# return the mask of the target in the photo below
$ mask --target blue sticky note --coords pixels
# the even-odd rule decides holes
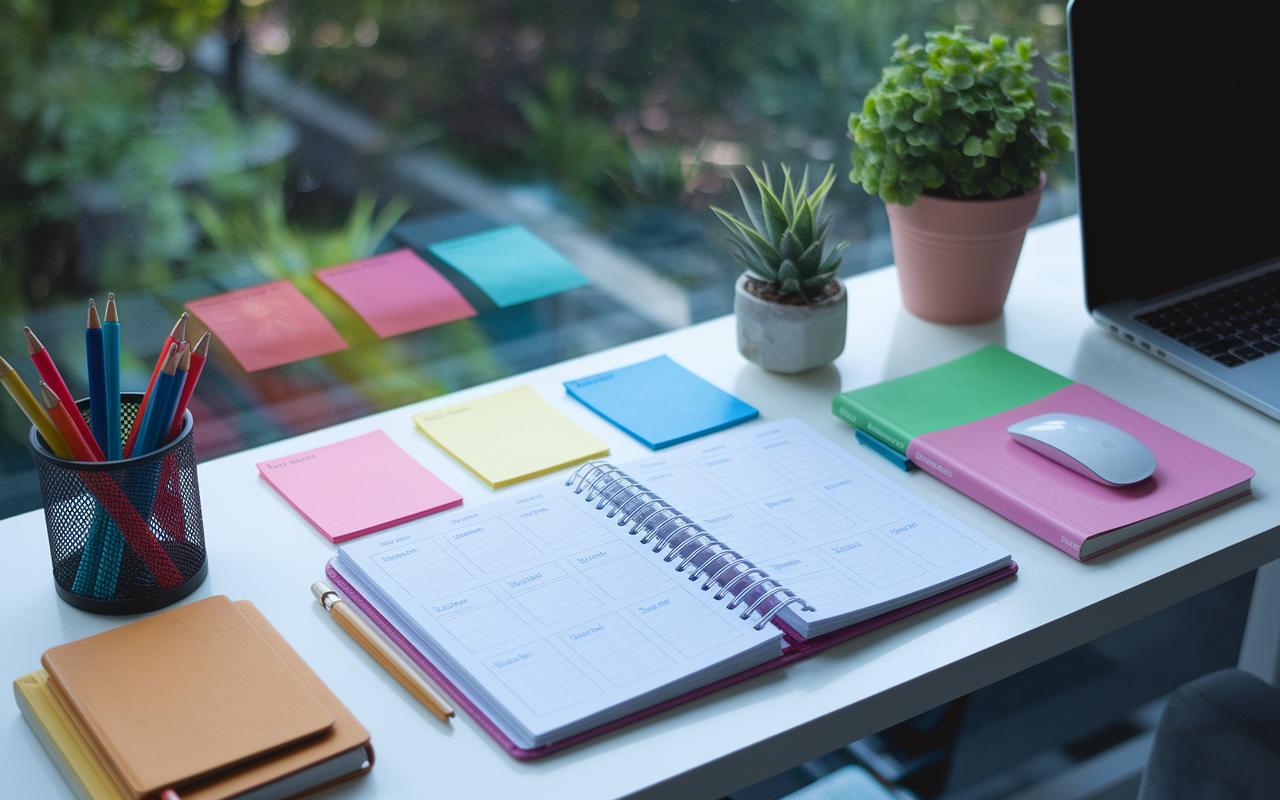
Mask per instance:
[[[714,386],[664,355],[636,364],[564,383],[569,394],[630,435],[655,450],[670,446],[756,418],[760,414],[756,409]]]
[[[511,306],[587,285],[587,279],[555,249],[522,226],[513,225],[431,244],[428,249],[474,283],[499,307]]]

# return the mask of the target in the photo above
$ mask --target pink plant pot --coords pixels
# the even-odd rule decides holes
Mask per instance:
[[[1001,314],[1027,230],[1036,214],[1045,182],[1043,175],[1037,190],[1017,197],[994,200],[959,200],[920,195],[912,206],[887,205],[893,248],[904,306],[914,315],[928,321],[950,324],[968,324],[988,321]]]

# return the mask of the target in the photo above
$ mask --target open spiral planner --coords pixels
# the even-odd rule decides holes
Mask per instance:
[[[913,612],[1012,575],[1017,570],[1009,552],[884,477],[795,419],[721,433],[621,466],[591,461],[570,476],[470,508],[464,507],[340,546],[327,572],[341,592],[518,759],[537,757],[796,659]]]

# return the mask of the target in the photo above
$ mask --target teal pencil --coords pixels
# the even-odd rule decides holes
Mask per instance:
[[[105,316],[103,321],[104,365],[104,374],[106,391],[107,415],[106,425],[107,437],[105,452],[108,460],[120,460],[122,456],[120,377],[120,328],[114,294],[109,293]]]
[[[99,548],[99,561],[94,586],[94,596],[101,599],[108,599],[114,597],[125,544],[123,535],[108,514],[104,522],[105,535]]]
[[[122,459],[123,436],[121,429],[120,360],[120,327],[117,308],[113,293],[109,293],[103,324],[104,379],[106,390],[106,425],[107,433],[105,451],[108,460],[118,460]],[[125,543],[123,536],[112,519],[102,510],[101,533],[96,544],[96,572],[93,583],[93,596],[101,599],[114,598]]]

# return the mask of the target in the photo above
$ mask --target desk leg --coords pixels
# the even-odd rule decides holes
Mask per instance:
[[[1280,688],[1280,559],[1258,567],[1256,575],[1238,663],[1239,668],[1256,676]]]

